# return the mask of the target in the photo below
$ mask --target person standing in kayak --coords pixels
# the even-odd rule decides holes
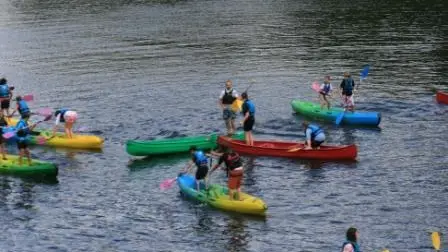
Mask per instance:
[[[322,130],[319,126],[312,124],[311,125],[308,121],[304,121],[303,124],[305,131],[306,140],[304,145],[304,149],[319,149],[321,144],[325,141],[325,135],[323,129]]]
[[[4,128],[8,126],[8,124],[6,120],[5,121],[5,116],[2,114],[0,114],[0,135],[1,133],[0,140],[0,149],[2,156],[3,160],[7,160],[6,155],[6,147],[4,142],[7,140],[3,138],[3,134],[5,134],[6,133],[4,129]]]
[[[231,80],[227,80],[225,86],[225,88],[221,93],[219,97],[219,104],[223,112],[223,118],[225,122],[227,131],[227,133],[229,136],[233,134],[234,133],[236,129],[235,124],[236,113],[231,109],[231,105],[239,98],[237,93],[235,89],[233,89],[232,82]]]
[[[328,101],[327,97],[331,96],[330,93],[332,90],[331,77],[329,76],[325,76],[324,82],[320,87],[319,98],[321,102],[321,110],[326,105],[329,111],[331,105],[330,104],[329,99]]]
[[[25,100],[23,100],[21,96],[17,96],[16,99],[16,108],[12,113],[11,115],[13,115],[17,110],[21,116],[22,117],[30,117],[31,113],[30,109],[29,109],[28,105]]]
[[[30,134],[36,125],[36,124],[28,125],[29,115],[25,115],[16,125],[17,135],[17,146],[19,150],[19,160],[18,158],[19,165],[22,165],[22,160],[23,156],[26,156],[28,160],[28,165],[31,165],[31,157],[28,145]]]
[[[14,90],[14,87],[10,87],[8,86],[6,78],[1,78],[0,81],[0,105],[2,112],[4,116],[9,116],[10,100],[12,97],[12,90]]]
[[[77,112],[71,110],[65,109],[59,109],[55,111],[55,113],[56,119],[54,128],[53,129],[53,138],[56,134],[56,131],[60,122],[66,123],[65,124],[65,134],[67,138],[73,138],[73,126],[77,119]]]
[[[214,156],[219,156],[219,162],[213,166],[210,171],[208,176],[211,176],[214,170],[221,166],[222,163],[225,163],[228,180],[229,196],[230,200],[237,199],[235,200],[240,200],[240,191],[241,183],[243,176],[243,165],[239,154],[235,152],[228,147],[223,153],[217,152],[213,152],[209,153]]]
[[[343,244],[342,247],[341,252],[361,252],[360,246],[358,245],[357,241],[359,237],[359,233],[356,228],[352,227],[351,227],[347,230],[346,235],[346,240]]]
[[[189,150],[192,156],[192,160],[190,161],[189,162],[184,172],[182,173],[189,173],[191,168],[195,164],[197,168],[195,176],[196,181],[197,191],[200,191],[200,180],[204,180],[206,186],[206,190],[208,188],[206,179],[208,172],[209,169],[208,164],[208,159],[206,155],[200,150],[198,150],[196,146],[191,146]]]
[[[245,135],[245,140],[247,145],[253,145],[253,138],[252,131],[255,121],[255,107],[254,103],[250,100],[249,100],[247,92],[243,92],[241,98],[242,96],[243,102],[242,109],[242,113],[244,117],[242,122],[241,123],[243,126],[244,131]]]
[[[346,72],[344,72],[344,78],[341,83],[340,85],[342,98],[342,102],[344,107],[344,110],[354,111],[354,107],[353,92],[355,87],[355,83],[352,77],[351,77],[350,73]]]

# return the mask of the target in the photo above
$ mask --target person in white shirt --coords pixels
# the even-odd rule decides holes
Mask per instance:
[[[236,112],[231,109],[231,106],[239,97],[238,93],[233,89],[231,80],[227,80],[225,86],[225,88],[221,93],[219,97],[219,104],[223,112],[223,120],[225,121],[227,132],[228,135],[232,135],[235,131],[236,129],[235,124]]]
[[[53,129],[53,137],[55,136],[57,128],[60,122],[66,123],[65,124],[65,133],[67,138],[73,138],[73,126],[77,119],[77,112],[71,110],[65,109],[60,109],[55,112],[56,119],[55,124],[55,125]]]
[[[319,99],[321,104],[321,108],[322,110],[325,105],[329,110],[331,105],[328,99],[328,97],[331,97],[332,85],[330,81],[331,81],[331,77],[329,76],[325,76],[324,83],[320,85]]]

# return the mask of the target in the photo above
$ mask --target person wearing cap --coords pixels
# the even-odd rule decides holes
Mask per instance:
[[[255,121],[255,107],[254,103],[250,100],[249,99],[247,92],[243,92],[241,96],[243,100],[242,111],[242,113],[244,117],[242,122],[240,123],[243,125],[243,129],[245,134],[245,140],[247,145],[251,145],[252,146],[254,141],[253,138],[252,131]]]
[[[342,247],[341,252],[361,252],[361,251],[360,247],[357,242],[359,238],[359,233],[355,227],[350,227],[346,232],[346,240],[343,244]]]
[[[306,139],[304,146],[304,149],[319,149],[321,144],[324,142],[326,137],[322,128],[316,125],[312,124],[307,121],[304,121],[302,125],[304,126]]]
[[[17,96],[16,99],[16,109],[12,112],[11,116],[12,115],[17,111],[18,111],[22,118],[25,117],[30,117],[31,113],[31,112],[28,105],[25,100],[23,100],[21,96]]]
[[[324,81],[324,82],[320,87],[319,98],[321,102],[321,110],[326,105],[329,111],[331,105],[327,97],[331,97],[332,85],[330,81],[331,81],[331,77],[329,76],[325,76]]]
[[[225,122],[226,127],[228,135],[232,135],[235,131],[236,130],[235,123],[236,113],[231,108],[231,106],[235,100],[239,98],[237,91],[232,87],[232,82],[231,80],[227,80],[225,86],[225,88],[221,93],[219,97],[219,104],[223,112],[223,119]]]
[[[0,105],[2,112],[4,116],[9,116],[10,100],[12,97],[12,90],[14,90],[14,87],[10,87],[8,86],[6,78],[0,78]]]
[[[189,173],[193,165],[196,165],[197,169],[195,175],[197,190],[198,191],[200,191],[200,180],[204,180],[206,186],[206,190],[208,188],[206,178],[209,170],[208,163],[208,159],[206,155],[200,150],[198,150],[196,146],[190,146],[190,150],[191,158],[192,158],[187,165],[186,169],[180,172],[183,173]]]
[[[53,138],[56,134],[56,131],[60,122],[61,122],[65,123],[64,128],[65,126],[65,134],[67,138],[73,138],[73,126],[77,119],[77,112],[75,111],[70,110],[66,109],[59,109],[55,111],[54,115],[56,118],[55,125],[53,129]]]
[[[354,111],[354,109],[353,92],[355,87],[355,83],[349,72],[344,72],[344,78],[341,83],[340,85],[342,98],[342,102],[344,107],[344,110]]]

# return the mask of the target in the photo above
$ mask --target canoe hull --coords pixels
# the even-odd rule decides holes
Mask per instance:
[[[194,177],[190,175],[182,175],[177,178],[177,183],[183,195],[188,198],[203,203],[205,203],[215,208],[227,211],[253,215],[265,216],[267,206],[262,199],[243,193],[239,194],[242,200],[230,200],[228,194],[227,188],[214,184],[209,186],[209,190],[205,192],[203,183],[201,186],[201,191],[196,191],[196,183]]]
[[[436,95],[436,99],[438,103],[444,104],[448,104],[448,93],[443,93],[445,92],[438,91]]]
[[[322,121],[335,122],[337,117],[343,112],[342,108],[321,109],[319,104],[297,100],[293,100],[291,103],[292,109],[297,113],[310,118]],[[381,114],[376,112],[370,112],[357,111],[353,112],[345,112],[341,124],[352,125],[374,126],[378,126],[381,121]]]
[[[18,156],[14,155],[6,155],[7,160],[0,159],[0,174],[23,175],[30,175],[30,176],[34,175],[57,176],[58,174],[58,169],[56,165],[52,163],[38,160],[36,159],[32,159],[32,164],[33,165],[29,166],[26,158],[23,158],[22,165],[18,165]]]
[[[218,139],[218,144],[228,147],[237,152],[243,155],[265,156],[300,159],[325,160],[354,160],[357,156],[357,145],[332,146],[328,145],[323,145],[317,150],[299,150],[290,152],[290,150],[296,147],[301,148],[303,147],[303,143],[294,142],[272,141],[254,141],[254,146],[246,145],[244,141],[240,140],[234,140],[224,136],[220,136]]]
[[[166,139],[160,139],[148,141],[128,140],[126,143],[126,149],[127,153],[133,156],[140,156],[163,155],[177,153],[181,153],[188,152],[191,145],[193,145],[200,149],[205,150],[213,149],[217,147],[217,142],[218,134],[210,134],[212,135],[200,136],[186,137],[182,137]],[[238,139],[244,139],[244,133],[238,133],[233,136],[233,138]]]

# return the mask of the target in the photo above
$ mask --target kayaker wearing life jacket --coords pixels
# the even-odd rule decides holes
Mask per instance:
[[[310,123],[304,120],[303,125],[303,126],[305,130],[306,139],[305,144],[305,149],[318,149],[321,144],[325,141],[325,135],[323,129],[322,129],[318,126]]]
[[[23,156],[26,156],[28,160],[28,164],[31,165],[31,157],[28,145],[30,134],[36,125],[36,124],[28,125],[29,116],[26,116],[21,118],[16,125],[17,135],[17,146],[19,150],[19,165],[22,165],[22,160]]]
[[[14,114],[16,110],[17,111],[18,111],[22,118],[25,117],[30,117],[31,113],[31,112],[26,101],[23,100],[21,96],[17,96],[16,99],[16,109],[11,113]]]
[[[346,235],[346,240],[343,244],[342,247],[341,252],[361,252],[360,246],[358,245],[357,241],[359,237],[359,233],[356,228],[352,227],[351,227],[347,230]]]
[[[237,99],[238,99],[238,94],[235,89],[233,89],[231,80],[227,80],[225,86],[225,88],[221,93],[219,97],[219,105],[221,106],[223,113],[223,120],[225,121],[227,132],[228,135],[232,135],[235,131],[236,130],[235,123],[236,113],[231,108],[232,103]]]
[[[232,200],[235,198],[236,200],[240,200],[240,191],[241,183],[243,176],[243,166],[242,161],[238,153],[234,152],[229,148],[223,153],[214,152],[213,151],[211,155],[220,156],[218,163],[212,167],[209,176],[211,175],[213,171],[220,167],[222,163],[225,163],[228,179],[229,198]]]
[[[0,135],[1,133],[0,140],[0,149],[2,156],[3,160],[7,160],[6,155],[7,154],[6,151],[5,140],[2,135],[6,133],[4,129],[4,127],[7,127],[8,125],[7,121],[6,121],[4,116],[2,115],[4,114],[0,114]]]
[[[324,82],[320,87],[319,98],[321,102],[321,110],[326,105],[329,110],[330,108],[330,103],[328,99],[327,98],[328,96],[332,96],[330,94],[332,90],[332,86],[331,81],[330,83],[331,77],[329,76],[325,76]]]
[[[244,100],[242,107],[242,113],[244,117],[242,122],[245,135],[245,140],[247,145],[253,145],[253,138],[252,131],[255,121],[255,107],[254,103],[250,100],[249,100],[247,92],[243,92],[241,98],[242,96],[243,102]]]
[[[197,190],[200,191],[200,180],[204,180],[207,190],[207,183],[206,179],[209,168],[208,165],[208,159],[206,155],[200,150],[198,150],[196,146],[192,146],[190,147],[190,151],[192,158],[192,159],[188,164],[186,170],[183,172],[189,173],[193,165],[196,165],[197,169],[195,175]]]
[[[14,90],[14,87],[10,87],[8,86],[6,78],[1,78],[0,81],[0,105],[2,112],[4,116],[9,116],[10,100],[12,96],[12,90]]]
[[[59,123],[61,122],[65,123],[65,131],[66,137],[71,138],[73,138],[73,126],[76,121],[78,116],[77,112],[62,108],[64,109],[60,109],[56,110],[54,114],[56,118],[55,125],[53,129],[53,136],[55,136]]]
[[[354,92],[355,83],[353,79],[351,77],[350,73],[346,72],[344,72],[344,78],[341,83],[340,87],[342,90],[341,95],[342,93],[342,102],[345,110],[353,111],[354,109],[353,90]]]

